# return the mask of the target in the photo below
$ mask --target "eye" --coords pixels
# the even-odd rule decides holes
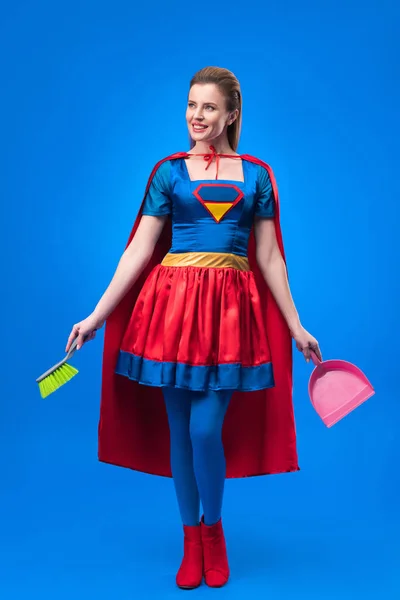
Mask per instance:
[[[212,111],[216,110],[215,109],[213,106],[209,105],[206,106],[207,110],[210,109]]]
[[[193,102],[189,102],[188,105],[189,108],[193,108],[194,107],[194,103]]]

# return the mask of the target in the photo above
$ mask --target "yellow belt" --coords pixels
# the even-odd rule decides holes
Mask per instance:
[[[203,267],[226,268],[234,268],[243,271],[249,271],[250,269],[249,263],[247,257],[245,257],[229,253],[197,252],[188,252],[186,253],[168,253],[164,258],[161,263],[164,266],[190,266]]]

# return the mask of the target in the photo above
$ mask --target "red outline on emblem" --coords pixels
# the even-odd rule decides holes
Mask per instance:
[[[217,183],[202,183],[192,192],[217,223],[219,223],[230,211],[233,207],[237,205],[244,196],[244,192],[237,187],[237,186],[233,184]],[[237,199],[233,201],[231,206],[225,213],[222,218],[218,221],[205,204],[205,201],[199,196],[199,190],[203,187],[226,187],[235,189],[238,193]],[[212,200],[208,200],[208,202],[212,202]]]

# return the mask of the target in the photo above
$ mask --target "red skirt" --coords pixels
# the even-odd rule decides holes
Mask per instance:
[[[122,341],[116,372],[145,385],[158,386],[170,386],[196,390],[206,390],[231,389],[241,391],[265,389],[274,385],[273,371],[264,316],[266,312],[261,301],[252,270],[243,271],[236,268],[216,268],[193,266],[167,266],[160,264],[151,271],[138,296]]]

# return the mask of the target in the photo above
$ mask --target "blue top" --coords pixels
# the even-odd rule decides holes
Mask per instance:
[[[154,216],[171,215],[172,223],[172,242],[171,253],[199,252],[211,252],[232,253],[246,257],[249,237],[255,216],[270,218],[274,217],[275,205],[271,181],[267,170],[263,167],[246,160],[242,161],[244,177],[244,182],[232,180],[214,180],[206,179],[191,181],[188,172],[185,159],[173,159],[161,164],[154,176],[144,202],[142,214]]]

